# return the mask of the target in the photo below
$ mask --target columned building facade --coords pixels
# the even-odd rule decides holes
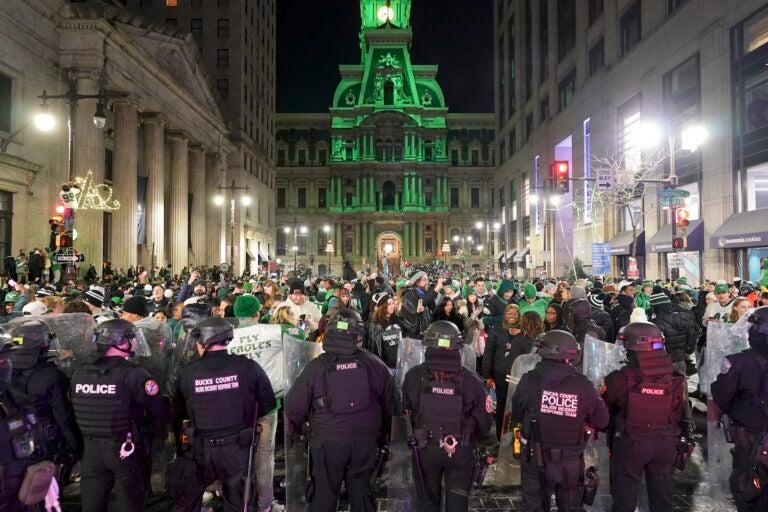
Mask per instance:
[[[278,114],[276,139],[277,159],[277,254],[285,269],[309,265],[321,273],[340,273],[342,261],[349,261],[357,270],[382,268],[385,261],[393,274],[407,262],[420,263],[441,259],[452,267],[478,270],[495,269],[500,244],[491,214],[493,210],[493,114],[451,114],[436,78],[437,66],[411,63],[410,1],[362,1],[361,64],[340,66],[341,80],[326,114]]]
[[[768,43],[768,11],[765,0],[713,1],[592,0],[582,3],[569,0],[494,0],[495,93],[497,174],[497,218],[505,218],[503,229],[515,251],[530,251],[530,270],[518,262],[517,273],[563,275],[578,256],[588,274],[597,264],[596,243],[610,243],[610,275],[628,274],[633,253],[640,274],[653,278],[686,276],[693,285],[707,279],[742,277],[756,281],[761,260],[768,256],[768,205],[764,184],[768,178],[768,157],[764,144],[768,121],[765,115]],[[650,184],[620,207],[602,202],[593,180],[608,160],[617,163],[614,170],[626,169],[628,160],[658,163],[658,178],[670,176],[669,139],[672,138],[677,187],[689,194],[682,205],[691,220],[684,250],[672,253],[672,212],[659,201],[660,185]],[[573,180],[557,206],[529,200],[543,194],[551,162],[567,160]],[[640,148],[638,135],[649,121],[662,128],[657,148]],[[692,152],[682,143],[685,130],[694,125],[706,128],[707,140]]]
[[[67,127],[68,107],[63,100],[50,100],[48,104],[58,123],[51,133],[41,133],[29,122],[39,107],[38,94],[62,94],[74,80],[79,94],[95,94],[102,88],[120,95],[107,102],[105,126],[97,129],[92,119],[98,102],[87,98],[77,103],[74,165],[76,177],[91,175],[103,199],[119,201],[119,208],[76,210],[74,248],[85,256],[82,272],[92,263],[100,271],[102,262],[109,260],[114,267],[170,265],[178,272],[185,266],[229,262],[230,208],[213,203],[218,188],[235,179],[248,187],[252,200],[249,209],[237,204],[235,220],[235,271],[243,271],[257,232],[264,247],[271,247],[273,237],[266,214],[257,216],[253,209],[258,204],[266,212],[273,201],[270,189],[243,167],[243,153],[237,142],[230,139],[220,100],[207,72],[198,64],[199,52],[190,34],[129,14],[121,9],[101,5],[69,4],[60,0],[13,0],[0,5],[3,44],[0,53],[1,138],[5,142],[0,157],[0,209],[9,209],[9,222],[0,229],[2,256],[49,246],[48,220],[59,202],[59,193],[68,176]]]

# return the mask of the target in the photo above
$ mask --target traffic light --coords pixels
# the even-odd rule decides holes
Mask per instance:
[[[676,235],[671,242],[674,250],[683,249],[687,247],[687,229],[690,223],[689,216],[690,218],[690,212],[684,208],[676,208],[676,225],[677,223]]]
[[[565,194],[569,192],[570,167],[568,161],[554,161],[551,166],[551,176],[554,192],[561,194]]]

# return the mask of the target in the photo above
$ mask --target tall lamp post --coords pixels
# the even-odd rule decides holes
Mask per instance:
[[[291,249],[292,249],[294,256],[294,272],[298,271],[297,270],[297,258],[298,246],[294,245]]]
[[[551,212],[556,211],[561,201],[561,197],[557,194],[546,188],[543,188],[544,193],[542,198],[543,212],[542,230],[544,235],[543,240],[543,251],[548,251],[549,244],[548,243],[549,234],[548,229],[548,219]],[[534,194],[529,196],[529,203],[533,205],[537,204],[540,199],[538,195]],[[552,261],[554,257],[550,256],[549,261],[542,261],[546,273],[549,265]],[[547,206],[551,206],[555,208],[547,208]]]
[[[329,239],[326,245],[325,250],[328,256],[328,264],[327,275],[331,276],[331,257],[334,252],[335,248],[333,242]]]
[[[474,241],[471,236],[462,236],[456,235],[452,238],[454,242],[461,242],[459,251],[459,255],[458,255],[462,262],[462,267],[463,271],[466,271],[466,257],[467,259],[466,250],[466,246],[465,242],[469,244],[471,253],[471,248]]]
[[[224,192],[230,192],[230,238],[231,242],[230,249],[230,267],[232,272],[234,272],[234,253],[235,231],[235,195],[236,191],[241,190],[247,192],[249,189],[248,185],[244,187],[236,186],[235,180],[232,180],[231,185],[227,187],[225,186],[219,186],[217,189],[219,193],[214,200],[218,206],[223,206],[225,202]],[[242,206],[248,207],[251,203],[251,199],[249,195],[244,194],[241,199]]]
[[[62,94],[50,95],[44,90],[38,97],[41,101],[40,110],[34,117],[32,122],[39,131],[50,132],[55,127],[56,121],[54,117],[50,112],[48,102],[50,100],[62,100],[68,104],[68,175],[67,182],[63,185],[62,190],[76,195],[80,192],[74,184],[75,180],[74,155],[76,140],[76,112],[80,100],[93,99],[98,100],[93,117],[93,123],[97,129],[103,129],[106,123],[106,111],[108,99],[125,97],[129,94],[113,92],[106,89],[106,82],[103,78],[97,94],[78,94],[76,81],[70,80],[68,90]],[[66,261],[63,279],[69,280],[77,278],[74,262]],[[25,123],[0,144],[0,150],[4,152],[11,141],[27,127],[29,123]],[[67,224],[67,229],[70,234],[74,234],[74,211],[73,211]],[[71,242],[70,247],[62,249],[66,254],[74,250]],[[77,203],[72,201],[73,210],[77,209]]]

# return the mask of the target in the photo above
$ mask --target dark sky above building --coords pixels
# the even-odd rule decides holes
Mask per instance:
[[[310,0],[277,0],[277,112],[327,112],[339,79],[338,64],[359,64],[360,56],[358,35],[360,26],[359,2],[355,0],[332,0],[323,2]],[[493,112],[493,50],[492,9],[491,0],[414,0],[411,15],[411,23],[414,35],[411,50],[413,64],[438,64],[438,79],[451,112]]]

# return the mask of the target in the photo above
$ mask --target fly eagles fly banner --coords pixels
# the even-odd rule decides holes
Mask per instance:
[[[229,353],[246,356],[255,361],[262,367],[269,379],[276,396],[280,397],[284,394],[283,363],[283,345],[281,325],[259,324],[247,325],[246,321],[241,320],[238,327],[234,331],[235,336],[228,346]]]

